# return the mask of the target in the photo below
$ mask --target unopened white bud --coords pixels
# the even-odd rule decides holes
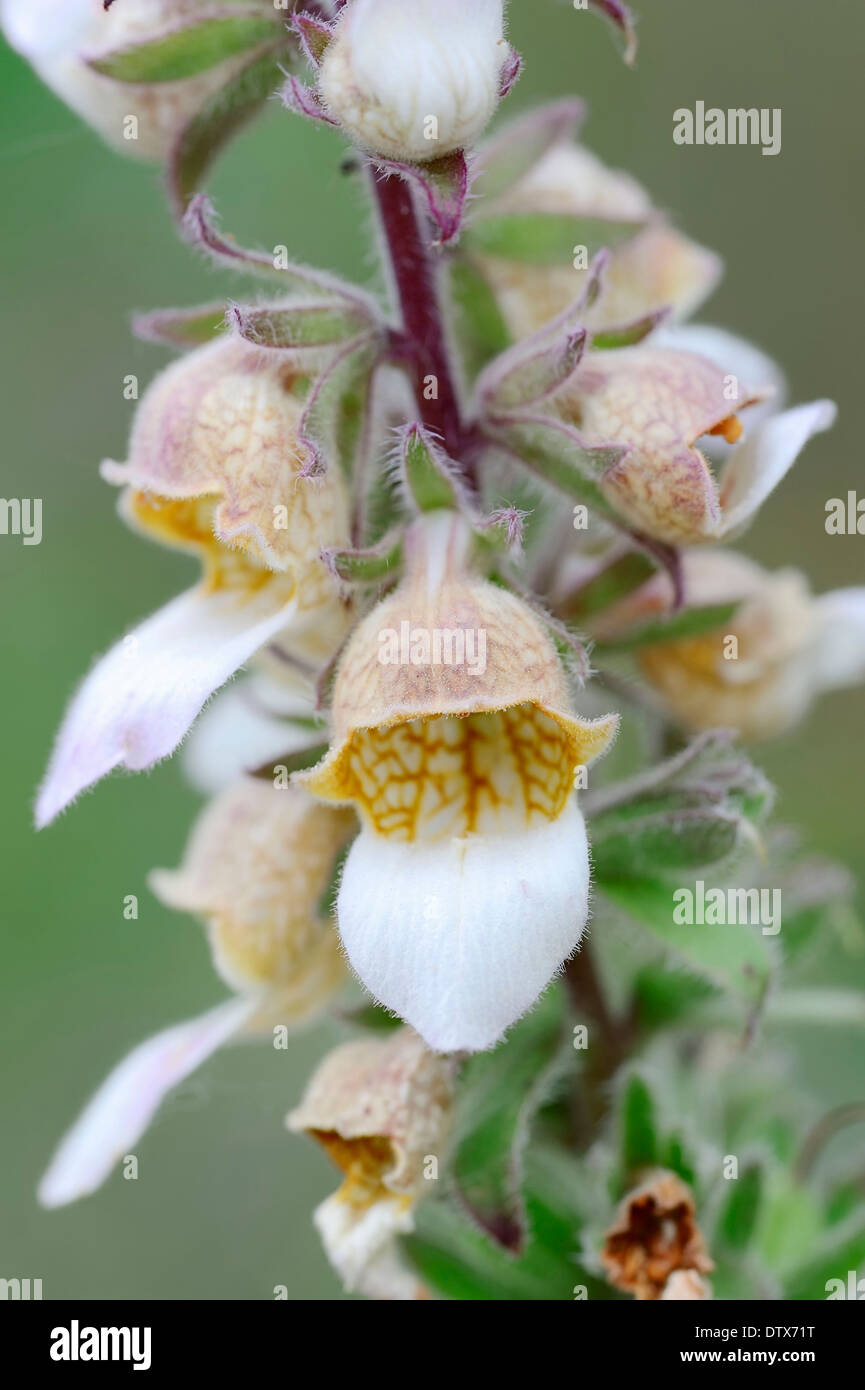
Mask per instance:
[[[503,69],[512,52],[504,37],[504,0],[351,0],[341,14],[334,39],[326,51],[320,72],[320,93],[328,109],[358,146],[386,158],[424,162],[473,144],[491,119],[500,99]]]

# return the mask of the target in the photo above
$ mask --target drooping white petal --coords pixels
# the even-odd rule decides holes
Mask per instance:
[[[36,803],[36,826],[45,826],[83,790],[121,764],[132,770],[145,769],[173,752],[207,701],[254,653],[286,624],[292,606],[277,587],[267,586],[250,599],[229,591],[207,592],[198,588],[176,598],[111,649],[97,664],[75,695],[59,733],[55,750]]]
[[[820,689],[840,688],[857,684],[865,679],[865,587],[852,587],[829,592],[815,600],[816,617],[819,630],[818,648],[814,663],[814,674]]]
[[[241,1028],[258,1006],[254,999],[232,999],[197,1018],[169,1028],[135,1048],[108,1076],[62,1141],[37,1191],[41,1205],[52,1208],[67,1204],[95,1191],[108,1177],[115,1163],[135,1145],[150,1123],[166,1094],[194,1071]]]
[[[726,538],[741,532],[761,505],[787,473],[810,438],[817,433],[832,428],[837,412],[834,403],[828,400],[819,400],[792,409],[764,421],[732,454],[722,476],[720,488],[723,518],[720,534]]]
[[[356,1206],[338,1191],[319,1205],[313,1216],[327,1256],[348,1291],[359,1292],[372,1299],[398,1301],[416,1300],[424,1292],[418,1277],[402,1257],[397,1242],[398,1235],[410,1233],[413,1228],[411,1204],[407,1198],[394,1195],[383,1195],[366,1206]]]
[[[364,830],[349,851],[338,900],[339,929],[351,963],[367,989],[387,1007],[400,1014],[436,1052],[490,1049],[514,1021],[527,1011],[580,939],[587,918],[589,867],[585,826],[574,797],[559,817],[506,833],[407,843]]]

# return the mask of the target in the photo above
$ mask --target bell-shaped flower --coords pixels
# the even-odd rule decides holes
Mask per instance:
[[[735,537],[747,528],[757,510],[793,465],[809,438],[834,424],[835,406],[823,399],[768,417],[746,434],[739,412],[766,399],[766,388],[754,387],[706,356],[648,345],[586,354],[573,377],[555,398],[559,415],[573,431],[575,447],[583,451],[615,449],[621,454],[598,473],[598,486],[615,513],[634,530],[663,543],[687,545]],[[697,446],[704,437],[719,437],[734,446],[719,468],[713,469],[706,451]]]
[[[768,573],[747,557],[732,551],[708,549],[688,552],[682,558],[685,605],[695,609],[738,605],[723,625],[695,635],[654,643],[638,648],[639,667],[666,713],[692,732],[718,727],[736,729],[744,739],[755,741],[784,733],[798,724],[821,693],[865,680],[865,588],[847,588],[814,597],[804,576],[794,568]],[[595,632],[602,637],[620,636],[668,614],[674,604],[670,579],[659,574],[605,615]]]
[[[299,1106],[286,1119],[291,1131],[307,1133],[318,1140],[343,1174],[341,1187],[317,1207],[314,1218],[328,1257],[347,1289],[380,1300],[413,1300],[427,1297],[425,1289],[401,1253],[398,1238],[414,1229],[414,1209],[426,1186],[432,1189],[442,1163],[453,1093],[451,1064],[429,1052],[413,1031],[402,1028],[383,1041],[379,1038],[350,1042],[328,1055],[316,1071]]]
[[[319,76],[319,94],[329,115],[338,122],[352,141],[371,154],[398,161],[426,162],[473,145],[492,117],[501,96],[504,73],[513,55],[504,38],[504,0],[349,0],[339,15],[334,36],[323,54]]]
[[[473,259],[492,288],[515,341],[531,335],[570,306],[582,293],[589,275],[588,258],[596,244],[584,243],[584,257],[579,256],[581,241],[598,223],[604,227],[603,240],[611,251],[601,292],[585,320],[592,333],[623,325],[670,308],[677,319],[690,316],[709,295],[721,277],[721,258],[681,234],[655,209],[647,192],[630,174],[608,168],[586,147],[563,139],[553,145],[539,161],[499,195],[479,200],[467,242]],[[511,139],[527,136],[544,115],[543,111],[505,126],[489,143],[488,158],[494,167],[499,149],[506,153]],[[561,254],[555,253],[556,238],[561,242]],[[547,107],[552,120],[557,110]],[[509,237],[515,238],[509,255]],[[483,172],[478,187],[483,191]]]
[[[268,3],[250,4],[248,17],[227,16],[221,20],[207,0],[116,0],[108,7],[103,0],[0,0],[0,23],[11,45],[28,60],[44,82],[114,147],[131,156],[162,160],[189,120],[233,77],[246,60],[246,48],[279,40],[278,17]],[[189,71],[170,81],[154,74],[154,81],[127,81],[123,58],[133,49],[172,37],[201,21],[203,30],[200,65],[187,60]],[[221,61],[213,57],[213,48],[223,41],[226,55]],[[124,80],[111,74],[114,56]]]
[[[185,356],[159,376],[139,404],[127,464],[105,463],[102,470],[107,480],[124,485],[120,511],[130,523],[150,537],[201,557],[203,581],[143,622],[98,662],[73,699],[37,802],[37,824],[45,825],[85,788],[119,765],[138,771],[173,753],[208,698],[260,649],[275,640],[293,656],[323,665],[337,648],[349,620],[336,583],[321,558],[321,550],[348,543],[348,503],[345,483],[337,467],[313,477],[301,430],[308,380],[279,353],[266,356],[234,340],[222,340]]]
[[[617,727],[616,715],[588,723],[572,711],[564,668],[542,623],[522,600],[466,570],[462,524],[447,513],[432,513],[410,536],[407,578],[354,631],[338,668],[333,697],[333,737],[327,758],[298,779],[320,798],[356,806],[363,826],[347,857],[338,900],[338,924],[351,964],[372,996],[404,1018],[437,1051],[489,1049],[531,1005],[579,941],[588,913],[589,863],[584,822],[574,796],[575,772],[605,750]]]
[[[346,973],[334,924],[323,906],[339,855],[355,828],[352,814],[315,804],[300,791],[246,778],[222,793],[204,812],[191,838],[183,865],[176,872],[156,871],[150,883],[165,904],[200,916],[206,924],[216,968],[237,994],[199,1017],[166,1029],[135,1048],[107,1077],[61,1143],[38,1190],[43,1206],[62,1206],[94,1191],[105,1181],[118,1159],[133,1148],[149,1125],[166,1095],[226,1043],[243,1037],[258,1038],[306,1025],[325,1009],[345,983]]]

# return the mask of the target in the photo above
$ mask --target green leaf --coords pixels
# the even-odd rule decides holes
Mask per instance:
[[[615,514],[600,488],[597,481],[603,473],[621,459],[623,451],[618,449],[585,448],[575,430],[554,416],[511,416],[495,422],[487,431],[491,438],[517,457],[532,472],[574,500],[613,520]]]
[[[811,1254],[784,1279],[785,1296],[791,1300],[826,1300],[832,1292],[843,1297],[848,1296],[848,1275],[851,1270],[859,1274],[865,1267],[865,1211],[861,1209],[838,1226],[830,1227],[812,1249]],[[829,1281],[841,1281],[844,1293]]]
[[[365,1030],[377,1033],[387,1033],[395,1031],[404,1026],[402,1020],[397,1016],[390,1013],[380,1005],[371,1002],[359,1008],[345,1011],[341,1016],[345,1021]]]
[[[509,349],[503,358],[490,364],[479,387],[479,393],[484,402],[485,412],[495,415],[534,403],[553,394],[570,379],[582,358],[587,338],[585,330],[579,329],[571,332],[563,332],[558,340],[535,351],[526,348],[522,345]]]
[[[640,1026],[648,1031],[668,1026],[687,1016],[714,994],[714,988],[709,982],[684,971],[673,971],[666,966],[648,965],[640,971],[634,983],[634,993]]]
[[[764,1175],[761,1163],[753,1159],[744,1168],[737,1178],[729,1181],[729,1191],[721,1212],[717,1229],[717,1238],[732,1250],[743,1251],[748,1247],[754,1235],[760,1214],[763,1193]]]
[[[198,346],[209,342],[226,331],[226,306],[224,301],[195,308],[159,310],[135,316],[133,320],[133,330],[138,337],[147,341],[181,348]]]
[[[622,326],[609,327],[592,336],[592,350],[613,350],[639,344],[655,330],[659,324],[669,317],[670,310],[665,308],[651,312]]]
[[[212,17],[177,27],[159,37],[87,60],[90,67],[103,75],[124,83],[146,84],[178,81],[205,71],[251,48],[280,39],[280,31],[274,17],[241,12]]]
[[[403,481],[419,512],[427,512],[443,509],[457,509],[460,503],[461,493],[459,481],[448,460],[429,434],[419,423],[405,427],[401,434],[400,469]]]
[[[779,1273],[806,1262],[820,1238],[824,1223],[821,1211],[813,1193],[795,1183],[787,1170],[780,1170],[773,1178],[763,1198],[756,1238],[756,1242],[765,1262],[774,1272]]]
[[[644,625],[621,640],[606,642],[599,640],[596,644],[597,652],[607,654],[636,650],[654,644],[675,642],[689,639],[711,632],[722,632],[734,616],[739,606],[738,602],[685,609],[670,617]]]
[[[635,1074],[628,1079],[621,1096],[619,1114],[620,1136],[620,1162],[623,1183],[642,1169],[656,1166],[660,1159],[660,1151],[655,1104],[648,1085],[643,1077]]]
[[[273,52],[258,54],[217,93],[203,107],[184,128],[172,151],[167,170],[168,186],[176,216],[183,217],[190,200],[217,156],[235,134],[261,109],[283,80],[278,54]]]
[[[533,1012],[519,1022],[494,1052],[473,1055],[463,1068],[456,1112],[452,1166],[456,1190],[467,1211],[491,1237],[509,1251],[521,1251],[525,1245],[527,1228],[523,1189],[523,1158],[536,1112],[548,1096],[563,1067],[565,1035],[562,991],[553,987]]]
[[[474,380],[491,360],[509,347],[511,342],[509,330],[493,290],[478,267],[470,261],[460,257],[453,260],[450,270],[450,293],[455,319],[456,335],[461,348],[464,367],[470,380]]]
[[[575,621],[584,621],[600,611],[627,596],[643,585],[656,571],[656,567],[648,557],[635,550],[630,550],[610,561],[604,560],[596,570],[587,576],[567,601],[562,610],[564,616]]]
[[[625,783],[611,785],[586,797],[585,806],[592,823],[592,839],[597,878],[603,883],[621,880],[658,880],[665,875],[676,875],[722,865],[740,850],[760,844],[755,824],[765,816],[771,804],[771,789],[763,776],[733,745],[729,736],[707,735],[696,740],[684,753]]]
[[[318,379],[307,404],[301,424],[301,436],[313,452],[322,470],[332,466],[340,468],[346,477],[352,478],[367,445],[370,384],[376,358],[376,350],[373,340],[369,336],[346,346],[332,359],[323,375]]]
[[[372,327],[364,307],[342,300],[250,308],[233,305],[230,311],[230,318],[238,334],[246,341],[258,347],[281,350],[334,346],[354,339]]]
[[[423,1278],[446,1298],[461,1301],[532,1301],[571,1300],[575,1285],[586,1285],[591,1299],[602,1286],[577,1266],[570,1253],[549,1248],[539,1241],[531,1241],[524,1254],[516,1259],[491,1242],[467,1220],[443,1201],[423,1203],[418,1213],[416,1234],[404,1240],[406,1251]]]
[[[716,807],[683,811],[663,808],[654,815],[647,814],[638,821],[608,824],[594,832],[592,840],[595,869],[599,882],[619,879],[636,880],[706,868],[728,860],[747,843],[753,846],[754,836],[749,823],[741,816]]]
[[[635,236],[645,224],[610,220],[601,218],[542,213],[506,213],[477,219],[464,233],[464,245],[472,252],[530,264],[555,266],[573,264],[576,247],[585,247],[590,258],[604,248],[615,248]]]
[[[743,998],[751,1007],[762,1002],[770,979],[773,960],[766,939],[758,930],[739,923],[723,925],[677,925],[673,919],[674,904],[672,886],[649,880],[608,880],[599,881],[598,886],[605,896],[644,928],[658,944],[672,951],[694,972]]]
[[[353,550],[333,550],[326,552],[327,562],[344,582],[363,584],[376,583],[391,576],[401,568],[403,550],[401,533],[392,533],[370,548]]]
[[[525,1251],[517,1257],[495,1244],[450,1203],[440,1199],[422,1204],[418,1213],[417,1234],[406,1242],[408,1252],[426,1280],[446,1297],[466,1301],[499,1300],[574,1300],[576,1287],[585,1288],[590,1301],[610,1298],[610,1287],[578,1264],[576,1253],[584,1220],[592,1208],[594,1189],[584,1163],[561,1147],[545,1142],[531,1145],[525,1156],[525,1195],[528,1235]]]

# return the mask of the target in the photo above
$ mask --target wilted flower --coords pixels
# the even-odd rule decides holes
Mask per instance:
[[[573,241],[579,241],[581,221],[610,223],[611,253],[600,297],[587,315],[586,326],[595,331],[628,323],[670,306],[677,317],[687,317],[707,298],[719,280],[722,266],[719,257],[677,232],[653,206],[649,195],[631,175],[607,167],[585,146],[562,142],[554,146],[533,168],[502,195],[479,205],[477,226],[483,230],[485,219],[545,215],[574,219]],[[508,257],[505,248],[477,255],[477,259],[496,296],[513,337],[518,340],[530,335],[578,299],[590,272],[573,264],[574,247],[560,262],[539,264],[524,258]],[[496,145],[507,141],[508,128],[495,137]]]
[[[125,153],[149,159],[163,159],[187,122],[224,85],[245,61],[243,54],[229,57],[216,65],[177,80],[144,82],[120,81],[97,70],[91,62],[174,33],[182,24],[215,17],[213,8],[203,0],[116,0],[107,10],[102,0],[0,0],[0,21],[10,43],[25,56],[45,83],[111,144]],[[262,37],[266,37],[268,13],[276,37],[278,21],[270,5],[250,6],[250,19],[257,19]]]
[[[601,1258],[608,1279],[617,1288],[633,1294],[639,1300],[708,1296],[707,1294],[683,1293],[681,1283],[670,1288],[672,1277],[678,1273],[687,1273],[692,1280],[714,1269],[697,1222],[693,1195],[685,1183],[674,1173],[662,1170],[652,1174],[640,1187],[627,1195],[620,1207],[614,1225],[607,1231]]]
[[[448,1127],[452,1095],[452,1069],[446,1060],[429,1053],[416,1035],[404,1027],[385,1040],[370,1039],[348,1043],[328,1055],[316,1071],[299,1106],[286,1118],[290,1130],[307,1132],[317,1139],[344,1174],[340,1188],[317,1208],[314,1218],[329,1259],[349,1290],[361,1292],[374,1299],[411,1300],[426,1297],[425,1290],[399,1251],[398,1237],[414,1229],[414,1209],[426,1182],[437,1178]]]
[[[465,571],[461,524],[449,514],[435,514],[414,532],[408,577],[355,630],[339,667],[333,697],[333,738],[327,758],[299,780],[320,798],[357,807],[363,827],[347,858],[338,901],[339,928],[351,962],[369,992],[409,1022],[436,1051],[488,1049],[527,1010],[580,939],[588,911],[589,863],[584,823],[574,795],[575,771],[605,750],[617,728],[616,715],[588,723],[572,713],[564,670],[542,624],[519,598]],[[407,631],[446,636],[463,658],[438,663],[418,649],[408,660],[384,661],[384,638]],[[484,644],[484,667],[465,656],[471,639]]]
[[[711,1299],[712,1295],[711,1285],[699,1274],[693,1270],[677,1270],[669,1278],[660,1296],[661,1301],[699,1301]]]
[[[275,1027],[299,1027],[320,1013],[344,984],[345,970],[335,929],[323,904],[340,853],[355,826],[352,815],[313,803],[302,792],[244,778],[226,791],[206,809],[193,833],[183,866],[175,872],[157,871],[150,881],[155,892],[169,906],[197,914],[205,920],[216,969],[239,994],[195,1019],[167,1029],[135,1048],[109,1075],[62,1142],[40,1186],[40,1201],[49,1207],[63,1205],[96,1190],[107,1177],[116,1161],[138,1141],[166,1095],[220,1047],[237,1036],[266,1036]]]
[[[334,38],[325,51],[320,70],[319,91],[329,113],[360,148],[392,160],[427,161],[473,144],[493,115],[500,99],[503,70],[512,53],[504,38],[503,0],[378,0],[349,0],[339,17]]]
[[[574,426],[583,448],[623,448],[624,456],[601,473],[598,482],[603,495],[623,520],[642,533],[669,544],[692,544],[736,536],[747,527],[759,507],[788,471],[811,436],[832,426],[836,407],[824,399],[769,417],[743,438],[744,424],[738,412],[765,399],[765,393],[705,357],[669,348],[644,346],[589,354],[556,400],[561,417]],[[697,442],[706,436],[719,436],[735,446],[716,478]]]
[[[111,650],[86,678],[67,713],[37,805],[37,823],[46,824],[83,789],[121,763],[137,771],[172,753],[209,697],[257,651],[273,640],[310,660],[326,661],[339,642],[348,619],[334,580],[319,555],[324,548],[348,543],[347,491],[337,468],[319,477],[304,476],[309,457],[299,434],[309,380],[277,353],[268,357],[233,340],[222,340],[195,351],[164,371],[142,399],[133,429],[128,463],[102,465],[107,480],[125,485],[120,508],[130,524],[163,543],[199,555],[205,572],[201,583],[152,616]]]
[[[821,692],[858,683],[865,678],[865,588],[842,589],[814,598],[803,574],[792,568],[770,573],[737,552],[710,549],[683,555],[683,580],[686,605],[696,608],[739,604],[735,612],[722,626],[698,635],[644,646],[638,653],[640,669],[672,716],[692,731],[721,727],[737,729],[744,738],[755,740],[781,734],[796,725]],[[657,576],[607,614],[599,631],[604,637],[622,633],[670,611],[673,595],[668,578]]]

